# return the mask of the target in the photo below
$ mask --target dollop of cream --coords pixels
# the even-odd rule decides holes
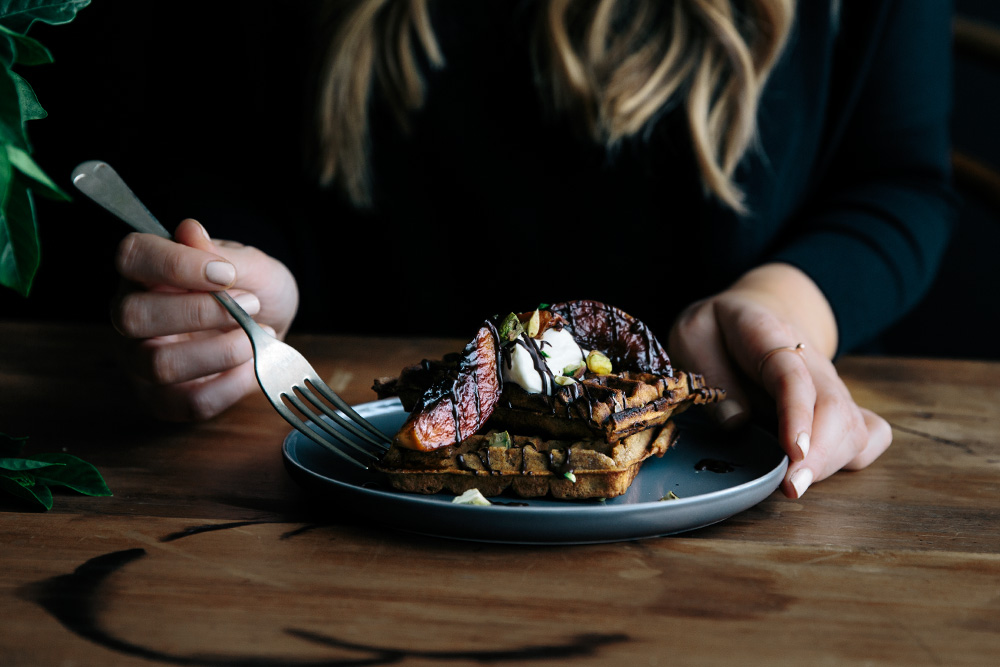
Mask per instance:
[[[584,361],[586,353],[576,342],[567,329],[549,328],[538,338],[528,339],[522,335],[512,347],[507,362],[502,364],[501,371],[504,382],[514,382],[530,393],[541,393],[552,394],[554,386],[553,377],[562,375],[565,368],[577,365]],[[543,368],[536,366],[536,358],[540,359]],[[532,345],[534,350],[528,349],[528,345]]]

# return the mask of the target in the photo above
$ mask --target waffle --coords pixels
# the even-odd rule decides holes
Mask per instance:
[[[721,391],[707,386],[700,375],[676,371],[672,377],[640,372],[624,372],[612,375],[588,375],[571,385],[559,387],[552,396],[528,393],[515,384],[506,385],[490,421],[491,426],[517,433],[538,434],[553,438],[597,438],[612,443],[652,427],[663,425],[673,416],[682,412],[692,405],[715,402],[721,398]]]
[[[549,496],[559,499],[587,499],[616,497],[626,492],[645,460],[652,456],[662,456],[676,440],[676,429],[673,422],[639,432],[614,443],[598,440],[569,440],[547,439],[536,436],[507,435],[503,447],[495,444],[501,432],[494,429],[470,437],[458,444],[426,453],[394,446],[378,465],[378,469],[387,476],[394,488],[408,492],[427,494],[446,492],[458,495],[474,488],[486,496],[497,496],[506,492],[524,498]]]

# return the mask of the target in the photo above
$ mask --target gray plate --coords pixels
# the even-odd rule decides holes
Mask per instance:
[[[567,501],[503,497],[492,499],[500,503],[489,507],[452,504],[453,494],[421,495],[393,491],[378,472],[367,472],[351,467],[295,430],[283,441],[284,462],[293,479],[338,515],[357,517],[399,530],[454,539],[504,543],[567,544],[611,542],[674,534],[717,523],[762,501],[778,488],[789,462],[771,435],[752,426],[734,433],[724,433],[699,420],[690,410],[679,418],[680,436],[677,444],[661,458],[649,458],[625,495],[606,501]],[[356,405],[357,411],[388,435],[396,432],[407,416],[396,398]],[[679,499],[662,500],[671,490]]]

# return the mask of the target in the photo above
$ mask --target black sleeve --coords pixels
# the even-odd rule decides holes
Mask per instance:
[[[808,208],[795,223],[794,234],[772,259],[796,266],[811,276],[828,298],[839,325],[839,353],[849,351],[873,338],[918,302],[932,282],[951,232],[956,208],[950,185],[951,5],[941,0],[901,0],[867,4],[843,1],[840,38],[845,55],[839,71],[839,115],[829,124],[830,162]],[[859,30],[869,35],[867,42],[856,42]]]

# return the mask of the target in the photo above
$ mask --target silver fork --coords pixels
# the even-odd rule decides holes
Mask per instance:
[[[256,377],[264,394],[279,414],[299,431],[315,442],[348,461],[365,469],[388,449],[390,439],[360,415],[327,386],[308,362],[297,350],[269,335],[246,313],[225,290],[211,293],[232,316],[248,335],[254,352]],[[73,171],[72,182],[84,194],[138,231],[157,235],[168,239],[172,237],[110,166],[102,161],[89,161],[81,164]],[[323,416],[340,426],[343,430],[335,429]],[[354,435],[361,443],[348,436],[344,431]],[[343,445],[350,447],[352,451],[343,450]],[[328,401],[334,409],[320,399]]]

